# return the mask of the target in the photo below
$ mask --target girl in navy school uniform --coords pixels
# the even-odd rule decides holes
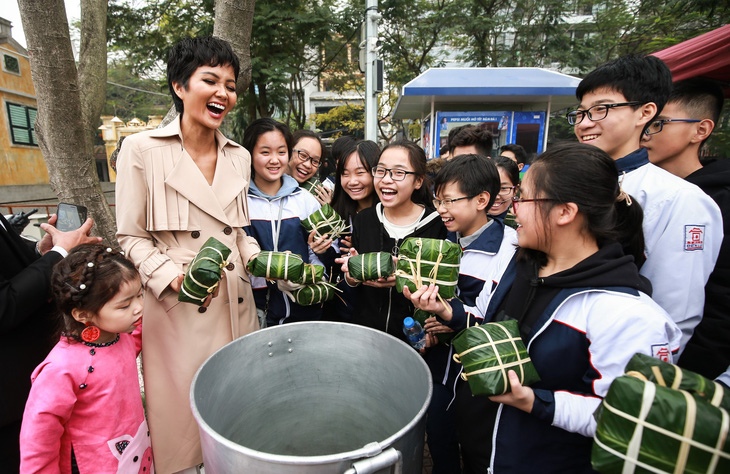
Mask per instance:
[[[592,472],[590,458],[596,424],[593,413],[615,378],[623,374],[623,368],[636,352],[670,361],[679,347],[681,332],[666,312],[647,296],[650,287],[635,265],[643,259],[642,212],[636,201],[623,191],[616,179],[616,164],[606,153],[596,147],[574,143],[555,145],[537,159],[524,178],[520,197],[514,199],[519,246],[513,273],[508,271],[490,297],[476,302],[484,321],[517,319],[522,337],[541,380],[530,387],[522,386],[513,370],[508,371],[512,392],[490,399],[500,403],[493,433],[482,442],[493,444],[489,467],[493,473],[572,472]],[[436,302],[434,295],[427,295],[429,302]],[[477,418],[473,423],[485,423]]]
[[[260,118],[251,123],[244,133],[243,146],[251,153],[252,169],[252,179],[248,195],[248,201],[251,225],[245,231],[257,240],[262,250],[275,251],[289,251],[302,257],[305,263],[323,265],[308,243],[308,234],[300,222],[319,209],[321,204],[308,192],[299,187],[299,183],[286,173],[291,156],[292,134],[286,125],[270,118]],[[321,305],[301,306],[289,299],[283,291],[294,289],[289,283],[280,281],[275,284],[258,277],[250,277],[257,309],[260,315],[265,314],[266,326],[292,322],[319,320],[322,314]]]
[[[374,188],[372,170],[377,164],[380,153],[378,145],[372,141],[355,139],[351,137],[340,137],[333,146],[333,156],[336,160],[335,186],[331,204],[333,208],[350,226],[352,232],[354,218],[360,211],[373,206],[379,201]],[[343,292],[325,305],[326,317],[335,321],[350,322],[357,303],[357,291],[346,284],[339,267],[335,270],[338,278],[337,287]],[[352,246],[352,237],[351,233],[338,239],[337,246],[339,250],[338,257],[342,254],[347,254]]]
[[[417,237],[445,239],[447,232],[440,217],[433,207],[430,183],[426,175],[426,156],[422,148],[415,143],[405,140],[397,140],[384,148],[380,155],[377,166],[372,169],[375,190],[381,202],[372,207],[363,210],[355,216],[350,255],[372,252],[388,252],[397,255],[399,246],[407,237]],[[358,303],[353,316],[353,322],[381,330],[405,341],[402,329],[404,318],[413,314],[413,307],[409,300],[395,290],[395,276],[367,282],[360,282],[349,277],[345,258],[338,259],[349,285],[358,287]]]

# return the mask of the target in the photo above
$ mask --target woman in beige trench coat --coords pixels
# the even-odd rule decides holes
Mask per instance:
[[[250,177],[250,155],[246,150],[225,138],[217,129],[236,101],[235,82],[239,68],[238,60],[228,44],[215,38],[190,38],[173,46],[168,63],[168,82],[180,117],[164,128],[136,134],[125,139],[118,158],[116,192],[118,239],[122,248],[139,269],[145,289],[143,363],[147,414],[157,472],[170,473],[188,469],[202,462],[198,427],[191,413],[189,392],[194,373],[210,355],[232,340],[258,329],[259,325],[245,263],[260,250],[255,240],[246,236],[242,228],[249,224],[246,196]],[[209,237],[215,237],[232,250],[217,296],[208,300],[206,308],[177,301],[181,278],[191,260]]]

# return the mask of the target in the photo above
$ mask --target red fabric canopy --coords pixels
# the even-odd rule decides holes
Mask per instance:
[[[657,52],[652,54],[663,60],[671,71],[675,81],[701,76],[730,83],[730,24]],[[725,94],[729,97],[730,88],[725,88]]]

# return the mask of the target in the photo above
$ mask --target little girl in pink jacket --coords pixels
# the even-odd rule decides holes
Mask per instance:
[[[31,377],[32,387],[25,409],[20,436],[21,472],[64,473],[153,473],[154,467],[150,439],[141,399],[137,370],[136,357],[141,348],[141,329],[143,294],[140,280],[134,265],[121,254],[98,244],[87,244],[75,248],[55,267],[52,278],[54,298],[63,319],[64,328],[61,339],[43,362],[36,368]]]

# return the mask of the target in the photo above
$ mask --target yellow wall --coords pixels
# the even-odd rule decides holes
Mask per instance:
[[[37,108],[34,87],[32,82],[29,62],[22,52],[9,43],[0,43],[0,61],[3,54],[11,54],[19,59],[21,76],[4,71],[0,62],[0,136],[0,185],[16,185],[43,184],[49,182],[47,169],[40,149],[36,146],[14,145],[11,139],[7,106],[7,102]]]

